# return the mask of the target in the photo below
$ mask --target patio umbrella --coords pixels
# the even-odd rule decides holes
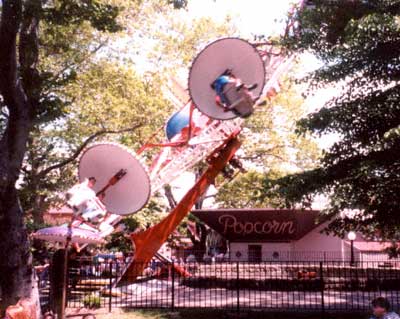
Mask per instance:
[[[69,236],[70,238],[70,243],[85,244],[99,244],[104,243],[104,239],[99,234],[92,231],[80,228],[74,227],[69,228],[65,226],[55,226],[41,229],[36,232],[32,235],[34,238],[47,241],[52,242],[66,243]]]
[[[66,278],[67,278],[68,249],[69,243],[86,244],[96,244],[103,243],[104,240],[99,234],[92,231],[76,227],[72,227],[72,221],[67,225],[61,226],[57,226],[45,228],[39,230],[32,235],[34,238],[51,242],[57,242],[65,244],[64,260],[63,267],[63,279],[61,305],[62,305],[59,313],[57,314],[59,319],[65,319],[65,307],[67,284]]]

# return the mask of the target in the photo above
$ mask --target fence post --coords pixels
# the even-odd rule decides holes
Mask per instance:
[[[109,267],[109,305],[108,309],[110,313],[112,310],[112,260],[110,260]]]
[[[320,261],[320,281],[321,297],[321,301],[322,315],[324,318],[325,311],[324,294],[324,282],[323,267],[323,263],[324,262]]]
[[[240,295],[239,278],[240,280],[239,273],[239,261],[236,262],[236,263],[237,281],[236,279],[237,297],[237,306],[236,309],[238,314],[240,311]]]
[[[174,261],[173,261],[171,266],[171,270],[172,274],[171,273],[172,281],[172,285],[171,290],[172,288],[172,293],[171,308],[173,312],[175,308],[174,302],[175,304],[175,276],[174,265]]]

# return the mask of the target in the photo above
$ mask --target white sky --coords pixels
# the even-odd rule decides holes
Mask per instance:
[[[188,12],[191,17],[210,17],[219,22],[223,22],[226,15],[231,16],[236,24],[239,28],[242,36],[247,38],[254,34],[266,34],[268,35],[280,33],[284,26],[284,20],[287,13],[293,0],[190,0],[188,4]]]

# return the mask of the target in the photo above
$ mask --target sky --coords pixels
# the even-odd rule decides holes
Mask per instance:
[[[293,0],[190,0],[188,4],[188,11],[190,16],[195,17],[210,17],[217,21],[223,22],[226,15],[232,17],[236,25],[238,26],[243,37],[249,37],[254,34],[276,34],[281,32],[284,27],[284,21],[286,14],[289,10]]]

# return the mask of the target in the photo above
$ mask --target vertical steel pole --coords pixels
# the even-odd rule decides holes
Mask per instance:
[[[239,273],[239,261],[237,261],[236,264],[237,279],[236,283],[237,289],[237,313],[241,312],[240,311],[240,295],[239,278],[240,280]]]
[[[325,313],[324,293],[324,284],[323,267],[323,263],[321,260],[320,265],[320,281],[321,299],[322,317],[324,317]]]
[[[112,260],[110,260],[109,267],[109,305],[108,309],[110,313],[112,310]]]
[[[72,235],[72,223],[74,219],[74,216],[68,225],[68,232],[66,240],[64,255],[63,272],[63,277],[62,294],[62,298],[61,302],[62,302],[60,309],[60,313],[58,315],[60,319],[65,319],[65,310],[67,298],[67,289],[68,281],[67,283],[68,269],[68,248],[71,241]]]
[[[351,240],[351,257],[350,266],[354,266],[354,240]]]
[[[171,289],[172,289],[172,293],[171,308],[173,312],[175,308],[175,276],[174,265],[174,261],[172,261],[171,268],[172,273],[171,276],[172,280],[172,284]]]

